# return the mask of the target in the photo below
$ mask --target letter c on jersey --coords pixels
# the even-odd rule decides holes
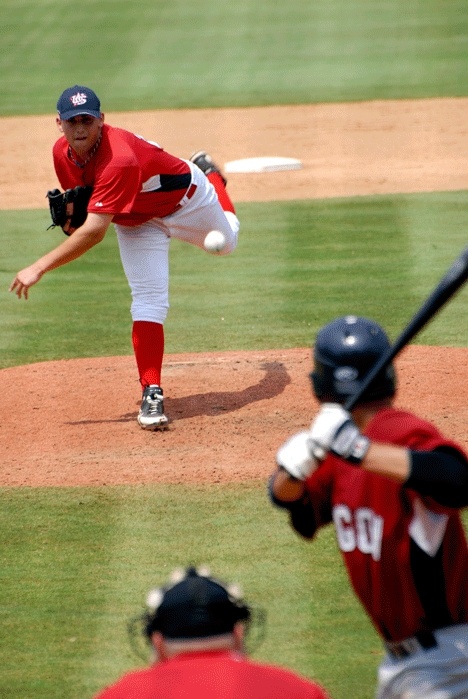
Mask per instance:
[[[370,508],[358,508],[354,513],[345,505],[336,505],[333,509],[333,520],[335,525],[339,547],[344,552],[351,552],[357,548],[362,554],[370,554],[374,560],[380,561],[383,530],[383,518],[375,513]]]

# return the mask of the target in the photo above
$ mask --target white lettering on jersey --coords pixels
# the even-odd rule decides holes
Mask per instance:
[[[339,546],[342,551],[347,552],[353,551],[356,547],[356,536],[352,524],[352,514],[348,507],[341,505],[336,505],[333,509],[333,520],[335,525]]]
[[[374,560],[380,560],[383,529],[383,518],[375,514],[370,508],[359,508],[356,512],[355,517],[356,521],[358,545],[359,550],[366,554],[371,554]]]
[[[358,508],[353,512],[345,505],[336,505],[333,509],[333,520],[335,525],[339,547],[343,552],[350,552],[357,548],[360,551],[365,554],[370,554],[374,560],[380,561],[384,519],[369,508]]]

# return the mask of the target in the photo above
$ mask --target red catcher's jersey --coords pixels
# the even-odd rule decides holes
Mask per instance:
[[[115,684],[99,693],[95,699],[197,699],[328,699],[326,692],[319,686],[285,669],[264,664],[254,663],[238,653],[226,651],[182,654],[166,661],[158,663],[146,670],[128,673]]]
[[[64,190],[81,185],[93,186],[93,191],[87,212],[112,214],[114,223],[129,226],[136,226],[155,217],[164,217],[172,213],[190,185],[190,168],[187,162],[164,151],[159,145],[144,139],[128,131],[104,124],[102,130],[102,138],[96,153],[83,168],[78,167],[69,156],[69,144],[63,135],[53,146],[54,167],[59,181]]]
[[[445,588],[444,593],[448,612],[453,623],[468,623],[468,554],[466,538],[458,510],[444,507],[392,480],[358,468],[330,455],[319,469],[310,476],[305,485],[315,512],[317,526],[334,522],[338,542],[354,590],[381,635],[388,641],[400,641],[430,628],[430,620],[426,619],[410,558],[410,548],[415,544],[429,556],[440,555]],[[415,450],[433,450],[441,446],[449,446],[463,453],[460,446],[444,438],[434,426],[407,412],[390,408],[378,412],[364,433],[372,440],[403,446]]]

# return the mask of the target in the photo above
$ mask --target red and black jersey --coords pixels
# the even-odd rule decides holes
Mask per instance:
[[[312,524],[308,532],[297,530],[312,537],[315,529],[330,522],[334,523],[339,547],[343,556],[354,590],[383,638],[389,641],[399,641],[424,631],[452,624],[468,623],[468,552],[465,534],[458,508],[447,507],[395,481],[354,466],[330,454],[319,469],[306,480],[307,506]],[[434,426],[408,412],[389,408],[378,412],[364,432],[371,440],[398,445],[422,452],[445,448],[453,449],[464,456],[460,446],[442,436]]]
[[[63,135],[55,144],[53,150],[53,157],[56,174],[63,189],[73,188],[78,185],[93,186],[93,193],[88,206],[88,212],[111,214],[115,223],[127,226],[136,226],[155,217],[165,217],[173,212],[191,184],[191,171],[187,162],[164,151],[158,144],[144,139],[126,130],[104,124],[100,143],[93,157],[82,167],[76,164],[66,139]]]

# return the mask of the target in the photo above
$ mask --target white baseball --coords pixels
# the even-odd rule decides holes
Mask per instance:
[[[204,242],[204,248],[209,252],[215,254],[221,252],[224,248],[226,244],[226,239],[224,235],[221,231],[215,230],[211,230],[206,236]]]

